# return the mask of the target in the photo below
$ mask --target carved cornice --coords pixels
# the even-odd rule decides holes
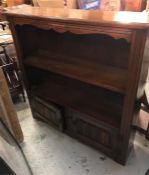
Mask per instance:
[[[68,22],[49,21],[45,20],[41,20],[26,18],[13,18],[13,21],[14,25],[21,25],[19,26],[26,25],[31,25],[41,29],[47,30],[51,29],[55,30],[55,31],[60,33],[69,32],[76,34],[103,34],[108,35],[114,38],[115,39],[124,39],[130,42],[131,38],[131,34],[132,34],[131,30],[127,29],[116,28],[106,27],[95,25],[91,25],[78,23],[76,24]]]

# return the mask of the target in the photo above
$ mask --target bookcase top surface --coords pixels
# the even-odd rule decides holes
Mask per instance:
[[[144,29],[148,29],[149,27],[149,13],[145,12],[141,12],[111,11],[91,10],[68,9],[66,8],[52,8],[38,7],[34,7],[26,5],[21,5],[23,6],[17,6],[9,8],[7,8],[7,11],[3,13],[7,18],[8,16],[15,17],[19,17],[37,19],[37,20],[44,19],[51,21],[67,22],[78,23],[87,23],[90,25],[95,25],[110,26],[123,28]]]

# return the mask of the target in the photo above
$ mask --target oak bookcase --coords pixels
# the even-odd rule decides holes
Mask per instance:
[[[133,129],[133,123],[137,118],[140,108],[140,99],[143,95],[145,82],[148,69],[148,52],[147,48],[148,44],[148,34],[149,22],[146,13],[124,12],[112,12],[90,11],[59,9],[53,9],[34,7],[29,7],[15,8],[5,13],[13,34],[18,56],[31,106],[33,117],[41,119],[51,124],[58,129],[81,141],[90,145],[102,151],[121,164],[125,164],[127,159],[128,154],[132,148],[135,132]]]

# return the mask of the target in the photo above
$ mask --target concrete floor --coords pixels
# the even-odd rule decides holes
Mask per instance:
[[[126,166],[123,166],[115,162],[103,154],[89,147],[66,135],[58,131],[44,123],[36,120],[32,118],[30,109],[26,103],[20,103],[16,105],[19,117],[23,131],[25,139],[22,147],[26,155],[30,165],[33,171],[34,175],[145,175],[145,174],[149,168],[149,145],[147,141],[145,141],[144,137],[138,134],[137,134],[135,142],[135,148],[129,157],[128,161]]]
[[[6,129],[2,123],[0,121],[0,175],[10,175],[10,173],[5,174],[1,172],[3,168],[2,164],[1,163],[1,157],[3,160],[11,169],[12,170],[17,174],[15,175],[31,175],[29,169],[22,153],[20,149],[9,134],[8,133]],[[4,136],[6,137],[3,137]]]

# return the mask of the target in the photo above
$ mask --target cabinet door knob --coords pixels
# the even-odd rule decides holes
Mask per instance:
[[[74,124],[78,122],[78,118],[74,116],[72,117],[72,121]]]

